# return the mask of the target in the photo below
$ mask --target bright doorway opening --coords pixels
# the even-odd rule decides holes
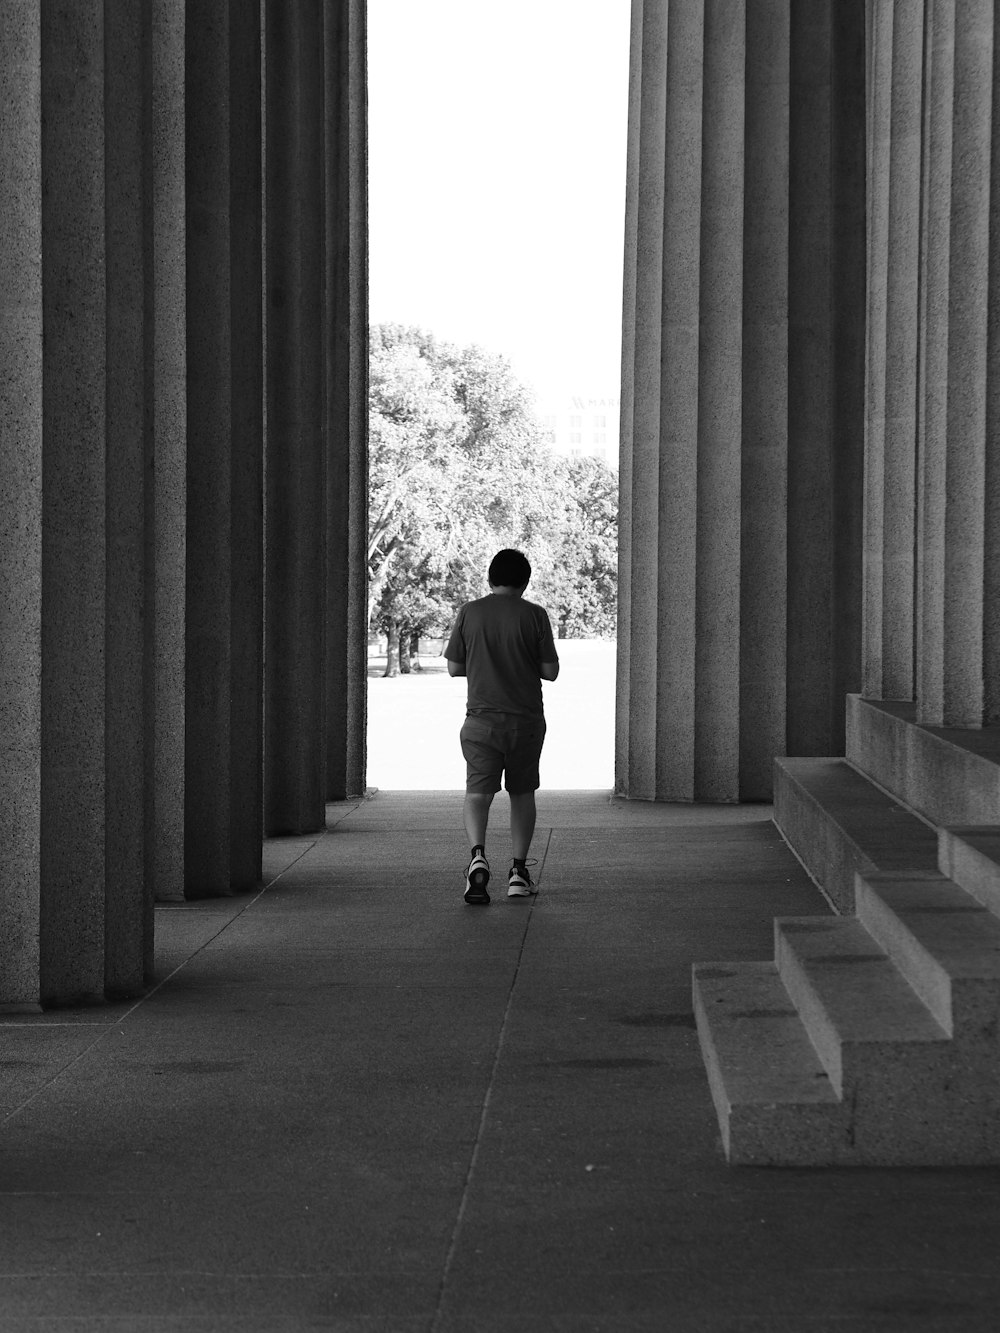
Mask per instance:
[[[551,789],[610,789],[613,784],[615,672],[613,551],[607,554],[606,497],[616,509],[630,5],[627,0],[511,0],[502,13],[460,0],[381,0],[369,7],[369,173],[370,311],[373,331],[368,782],[384,789],[462,789],[465,775],[457,737],[464,713],[465,682],[448,677],[441,640],[462,601],[485,594],[488,557],[503,545],[525,549],[535,568],[526,596],[546,606],[559,639],[561,678],[544,686],[548,734],[542,765],[542,785]],[[464,512],[485,531],[483,552],[458,531]],[[523,487],[521,500],[504,492],[505,479]]]

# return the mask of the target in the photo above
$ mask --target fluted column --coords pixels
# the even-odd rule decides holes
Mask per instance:
[[[787,613],[787,753],[794,755],[842,754],[845,738],[845,694],[859,685],[863,478],[864,330],[865,288],[865,29],[859,17],[835,0],[817,0],[790,8],[789,253]]]
[[[156,899],[177,901],[184,898],[184,770],[185,732],[186,462],[185,61],[184,56],[185,0],[153,0],[151,144],[152,165],[154,322],[153,335],[153,419],[155,466],[151,480],[153,509],[154,655],[153,663],[155,702],[151,796],[155,813],[151,853]]]
[[[660,445],[660,374],[664,229],[665,111],[667,62],[666,6],[635,0],[633,7],[630,138],[626,244],[626,326],[623,341],[621,552],[623,576],[620,594],[626,616],[619,629],[620,658],[628,666],[618,700],[618,783],[627,772],[629,792],[651,799],[656,791],[658,592],[658,481]]]
[[[67,3],[42,8],[42,157],[43,169],[42,285],[45,335],[43,369],[42,700],[40,972],[42,996],[71,995],[83,1000],[102,997],[104,980],[105,754],[106,510],[105,438],[106,312],[103,5],[100,0]],[[56,824],[75,830],[76,839],[62,837]]]
[[[634,781],[637,793],[649,794],[632,765],[631,692],[633,647],[632,608],[632,501],[635,393],[636,315],[638,296],[638,259],[641,109],[643,81],[643,34],[644,0],[632,0],[631,13],[623,264],[623,314],[621,356],[618,560],[618,622],[617,626],[615,768],[617,791],[626,791],[630,780]]]
[[[0,362],[5,368],[0,378],[0,498],[6,515],[17,518],[0,524],[0,836],[4,847],[4,890],[0,898],[0,1005],[38,1003],[41,805],[42,545],[42,410],[43,388],[42,319],[41,39],[38,0],[10,0],[0,25],[0,82],[5,90],[0,106],[0,214]]]
[[[260,876],[262,557],[262,362],[260,215],[260,22],[253,5],[188,0],[185,39],[187,285],[186,292],[187,432],[185,826],[185,877],[188,896],[212,895],[252,887]]]
[[[367,650],[367,445],[368,383],[366,82],[366,24],[364,0],[324,0],[326,152],[325,201],[326,218],[325,389],[325,430],[327,442],[326,695],[326,798],[334,801],[365,790]]]
[[[152,373],[153,295],[149,153],[151,101],[148,76],[151,42],[151,1],[104,8],[105,173],[107,346],[105,497],[106,508],[105,755],[106,770],[105,967],[104,990],[107,995],[137,995],[153,968],[153,834],[155,810],[152,798],[154,689],[152,620],[153,582],[150,555],[154,510],[151,486],[154,473]]]
[[[13,1008],[139,994],[152,962],[152,922],[147,859],[150,690],[148,620],[148,474],[151,467],[148,104],[149,6],[106,10],[101,1],[67,2],[7,7],[0,37],[5,119],[2,127],[4,198],[0,213],[0,296],[4,370],[0,400],[4,498],[10,521],[4,525],[0,729],[0,807],[9,867],[4,886],[0,1003]]]
[[[267,313],[267,520],[266,735],[265,818],[268,833],[316,830],[324,825],[326,788],[325,703],[326,564],[325,523],[327,488],[324,419],[325,230],[323,12],[320,0],[269,0],[266,5]]]
[[[789,203],[790,9],[784,0],[755,4],[754,20],[747,32],[745,164],[741,488],[740,500],[739,791],[750,796],[769,793],[774,756],[786,749],[788,477],[789,433]]]
[[[917,358],[923,5],[888,5],[875,1],[872,24],[873,111],[869,182],[871,216],[868,415],[866,497],[866,545],[865,691],[870,697],[904,699],[913,698],[915,495],[914,442],[916,435]]]
[[[921,327],[920,370],[917,636],[919,645],[917,687],[918,712],[921,720],[940,723],[944,715],[945,523],[947,481],[948,339],[952,149],[952,112],[954,97],[954,5],[930,3],[924,66],[925,91],[924,100],[921,220],[923,235],[921,257],[920,318]]]
[[[984,718],[984,599],[987,530],[984,497],[986,482],[988,367],[988,314],[990,291],[990,195],[994,20],[992,4],[931,0],[925,68],[924,247],[920,540],[920,608],[918,716],[922,722],[978,728]]]
[[[988,725],[1000,724],[1000,284],[994,275],[1000,274],[1000,227],[992,226],[989,241],[990,284],[987,317],[986,443],[984,538],[984,629],[983,640],[984,666],[984,723]],[[991,160],[990,167],[991,217],[1000,218],[1000,78],[997,34],[994,28],[994,68],[991,125]]]
[[[705,800],[735,800],[739,798],[740,682],[741,485],[745,150],[747,11],[745,0],[705,0],[701,239],[700,334],[696,580],[694,797]]]
[[[651,799],[734,801],[769,796],[773,758],[794,746],[798,752],[828,752],[835,731],[833,693],[859,676],[857,589],[861,531],[840,521],[859,496],[863,313],[862,256],[842,239],[847,220],[857,226],[863,210],[863,15],[779,0],[750,4],[716,0],[680,5],[647,0],[635,6],[624,310],[621,587],[625,613],[619,638],[618,790]],[[816,611],[806,628],[789,619],[792,606]],[[818,388],[826,403],[821,412],[808,395]],[[804,673],[817,688],[807,695],[799,684]]]

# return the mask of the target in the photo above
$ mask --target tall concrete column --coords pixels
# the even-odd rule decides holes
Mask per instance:
[[[884,557],[885,425],[887,311],[893,22],[896,6],[868,0],[868,25],[867,60],[869,73],[867,151],[867,280],[865,454],[864,585],[863,616],[863,691],[867,697],[882,698],[884,673],[883,664]]]
[[[865,497],[867,574],[866,581],[865,693],[872,698],[912,699],[914,691],[914,624],[915,472],[912,452],[916,431],[922,65],[924,16],[922,3],[898,6],[875,3],[873,14],[873,142],[870,174],[872,274],[869,311],[868,462]]]
[[[154,471],[151,481],[153,512],[153,623],[155,711],[154,715],[152,795],[155,817],[150,853],[156,899],[178,901],[184,898],[185,605],[186,589],[186,306],[185,203],[185,0],[153,0],[151,146],[152,154],[154,327],[153,331]]]
[[[631,779],[637,794],[651,795],[650,784],[641,782],[637,765],[632,764],[631,685],[633,664],[632,569],[632,516],[635,388],[636,324],[638,289],[639,186],[641,174],[640,140],[642,127],[643,51],[644,0],[632,0],[631,15],[624,229],[622,355],[620,399],[619,525],[618,532],[618,622],[617,627],[615,763],[616,789],[624,790]]]
[[[984,503],[986,452],[987,332],[988,322],[991,146],[995,7],[986,0],[963,3],[955,34],[954,131],[951,183],[951,267],[949,289],[948,444],[945,591],[944,674],[944,725],[980,727],[983,721]]]
[[[146,638],[146,476],[150,463],[148,178],[146,174],[148,5],[108,14],[94,3],[43,5],[41,26],[43,207],[42,211],[43,407],[41,803],[39,996],[44,1003],[139,993],[152,956],[150,896],[146,888],[146,728],[150,703]]]
[[[44,999],[96,1000],[103,996],[105,908],[106,584],[106,338],[104,21],[102,0],[75,2],[42,6],[42,285],[45,338],[43,360],[41,801],[40,995]]]
[[[949,299],[954,80],[954,4],[931,2],[928,6],[924,68],[924,95],[921,224],[923,239],[921,250],[918,465],[919,498],[918,502],[917,693],[918,714],[920,721],[940,724],[944,716],[945,544],[946,530]]]
[[[324,0],[326,152],[325,175],[326,252],[325,355],[325,432],[327,441],[326,696],[326,798],[334,801],[365,790],[367,654],[367,427],[368,403],[366,65],[366,18],[364,0]]]
[[[187,0],[185,39],[187,280],[186,287],[187,438],[185,824],[185,875],[187,896],[213,895],[251,887],[260,877],[262,554],[261,444],[260,83],[260,22],[253,5]]]
[[[324,409],[325,288],[324,69],[324,29],[322,0],[266,0],[266,47],[267,487],[267,598],[265,716],[266,736],[265,825],[269,833],[310,831],[324,827],[327,784],[325,730],[327,466]]]
[[[841,239],[847,218],[856,223],[863,207],[863,81],[844,70],[863,61],[863,16],[775,0],[747,5],[710,1],[674,6],[647,0],[634,8],[623,354],[619,683],[617,787],[629,795],[651,799],[736,801],[770,795],[772,759],[794,746],[828,751],[835,690],[858,673],[857,612],[847,602],[858,581],[860,531],[839,521],[859,493],[861,456],[857,442],[837,459],[844,440],[859,440],[861,416],[862,257]],[[792,605],[820,611],[805,631],[788,616]],[[800,377],[825,392],[825,409],[814,409]],[[850,114],[831,108],[843,88]],[[803,674],[819,688],[808,694],[799,683]]]
[[[789,219],[790,6],[784,0],[757,3],[747,31],[744,232],[744,267],[741,478],[740,483],[739,792],[747,797],[769,794],[774,756],[786,749],[787,672],[789,385]]]
[[[17,519],[0,524],[0,837],[4,847],[3,892],[0,896],[0,1006],[38,1003],[41,801],[42,552],[42,417],[43,383],[42,313],[41,40],[38,0],[10,0],[0,25],[0,176],[6,187],[0,191],[0,363],[6,368],[0,378],[0,498],[5,514]]]
[[[144,4],[106,11],[102,2],[66,3],[7,7],[0,37],[5,119],[0,135],[4,189],[0,217],[3,384],[0,394],[3,497],[13,521],[3,525],[0,739],[0,805],[8,867],[4,884],[0,1004],[14,1009],[140,993],[152,960],[151,898],[147,878],[149,672],[146,480],[151,462],[148,99],[149,8]]]
[[[105,7],[105,170],[107,353],[105,498],[106,502],[106,727],[105,994],[137,995],[153,969],[153,869],[150,855],[155,819],[152,797],[152,722],[154,714],[151,541],[153,518],[153,312],[150,129],[151,0],[131,5]]]
[[[626,664],[624,686],[618,697],[618,783],[627,772],[628,790],[649,800],[656,794],[658,642],[658,572],[661,334],[663,297],[666,140],[666,86],[668,55],[666,7],[648,0],[634,0],[633,13],[629,166],[625,268],[626,322],[623,350],[622,439],[620,560],[623,576],[619,594],[626,613],[619,627],[620,663]]]
[[[986,444],[984,542],[984,626],[983,641],[984,663],[984,723],[991,726],[1000,723],[1000,283],[993,277],[989,290],[987,340]],[[991,128],[992,159],[990,167],[991,216],[1000,218],[1000,45],[994,28],[994,59]],[[990,238],[990,275],[1000,274],[1000,227],[992,227]]]
[[[845,741],[845,694],[859,688],[863,455],[865,260],[865,15],[831,0],[790,7],[789,258],[787,605],[787,753],[795,755],[842,754]]]
[[[230,873],[233,886],[244,890],[260,882],[263,829],[264,504],[263,227],[261,29],[259,6],[231,2],[229,63],[231,111],[230,181],[230,242],[233,279],[232,300],[231,496],[232,546],[230,704]]]
[[[693,797],[703,800],[737,800],[740,750],[740,689],[741,485],[746,75],[748,10],[745,0],[705,0],[702,173],[697,535],[696,539],[695,744]]]
[[[984,597],[986,546],[986,445],[988,378],[989,233],[994,21],[992,4],[974,3],[960,7],[939,1],[931,5],[925,91],[924,215],[920,545],[920,606],[918,718],[929,724],[980,727],[984,717]]]

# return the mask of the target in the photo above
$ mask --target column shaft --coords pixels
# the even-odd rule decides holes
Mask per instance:
[[[628,793],[632,787],[631,756],[632,533],[631,528],[635,394],[636,316],[638,293],[637,255],[638,251],[641,114],[643,67],[642,43],[644,0],[632,0],[631,19],[623,274],[623,314],[620,422],[617,663],[616,668],[615,791]],[[650,796],[636,787],[636,795]]]
[[[230,705],[230,792],[229,831],[230,878],[234,888],[246,890],[261,880],[263,828],[264,441],[263,432],[263,292],[262,288],[263,216],[261,78],[261,28],[259,7],[235,3],[230,7],[230,239],[233,280],[232,292],[231,525],[228,535],[232,545]]]
[[[638,159],[636,183],[634,361],[632,369],[631,468],[628,526],[631,561],[631,585],[628,653],[630,669],[628,724],[629,791],[647,798],[654,797],[656,758],[654,720],[657,716],[656,673],[658,571],[657,567],[660,431],[661,340],[664,219],[665,104],[668,39],[666,7],[646,0],[642,7],[642,72],[639,90]]]
[[[7,187],[0,191],[0,363],[5,369],[0,378],[0,489],[5,512],[18,520],[0,524],[0,826],[4,854],[4,891],[0,899],[0,1005],[38,1003],[38,916],[40,899],[42,602],[42,407],[43,398],[42,299],[41,62],[38,0],[10,0],[0,25],[0,80],[6,93],[0,103],[0,177]]]
[[[153,0],[151,150],[153,165],[153,229],[154,336],[153,371],[155,466],[153,477],[154,682],[155,696],[152,795],[155,817],[151,854],[155,894],[159,900],[181,900],[184,896],[185,602],[186,566],[186,436],[185,69],[184,50],[185,16],[183,0]]]
[[[650,580],[657,592],[656,642],[655,785],[651,794],[694,794],[696,581],[698,478],[701,199],[704,78],[703,71],[705,16],[703,2],[670,9],[665,114],[662,309],[658,374],[660,399],[659,466],[653,493],[658,497],[654,576]]]
[[[991,147],[994,7],[990,0],[963,0],[955,35],[954,126],[951,185],[951,256],[948,327],[948,428],[944,660],[944,724],[979,728],[983,719],[983,621],[985,456]]]
[[[260,585],[262,576],[260,263],[254,232],[260,230],[259,193],[254,190],[259,158],[259,17],[250,5],[188,5],[185,36],[187,289],[187,416],[185,880],[188,896],[219,894],[250,887],[259,879],[260,835],[256,814],[260,801]]]
[[[739,795],[744,799],[767,799],[771,793],[773,756],[784,750],[786,733],[788,353],[790,15],[787,0],[768,0],[748,8],[746,93],[741,480],[739,693],[740,743]]]
[[[325,431],[328,444],[327,515],[326,799],[336,800],[365,790],[367,661],[367,495],[368,333],[367,300],[366,43],[365,10],[361,0],[325,0],[326,216]]]
[[[986,519],[987,450],[991,131],[993,116],[993,7],[984,0],[957,7],[953,0],[938,0],[931,6],[926,67],[923,232],[921,483],[919,562],[919,719],[930,724],[981,727],[984,714],[984,588],[987,538]]]
[[[984,536],[984,585],[983,604],[984,626],[984,723],[991,726],[1000,723],[1000,227],[992,226],[990,237],[988,321],[987,336],[987,403]],[[1000,48],[994,27],[994,47],[990,186],[991,194],[991,217],[1000,217]]]
[[[867,503],[881,506],[883,514],[882,661],[882,698],[913,698],[915,499],[914,445],[916,430],[919,264],[920,152],[923,22],[923,5],[896,6],[893,25],[889,168],[888,260],[886,294],[885,437],[882,492],[870,491]]]
[[[323,15],[320,0],[269,0],[266,6],[267,78],[267,568],[265,825],[269,833],[310,831],[324,827],[326,790],[325,697],[326,532],[325,513],[327,499],[323,364],[325,299]]]
[[[868,0],[868,60],[870,76],[868,99],[867,199],[868,274],[866,370],[863,657],[863,689],[866,697],[883,698],[883,608],[885,521],[882,499],[885,491],[886,369],[887,311],[893,21],[895,5]]]
[[[153,967],[153,913],[152,876],[147,874],[147,850],[152,834],[152,809],[146,804],[151,791],[152,753],[146,737],[153,715],[151,592],[147,586],[147,532],[152,530],[152,504],[146,488],[153,475],[151,175],[147,169],[151,106],[149,72],[151,4],[145,0],[132,6],[105,6],[105,111],[107,319],[106,467],[107,545],[106,594],[106,771],[105,992],[110,995],[138,995]]]
[[[739,767],[741,447],[742,438],[743,264],[746,31],[746,0],[706,0],[705,13],[704,100],[702,171],[698,478],[697,537],[697,577],[694,797],[700,800],[737,800]]]
[[[954,80],[954,5],[952,0],[929,0],[925,59],[924,128],[922,183],[921,323],[919,423],[918,592],[917,617],[918,666],[917,687],[919,721],[940,726],[944,717],[945,544],[946,528],[949,296]]]
[[[789,334],[788,357],[789,429],[787,529],[787,750],[796,755],[841,753],[844,746],[844,694],[860,687],[860,575],[863,445],[857,425],[863,419],[865,267],[864,246],[864,13],[825,1],[807,6],[793,5],[790,12],[791,84],[789,171]]]
[[[65,0],[42,7],[42,161],[43,167],[42,272],[44,329],[43,403],[42,679],[40,987],[43,1000],[101,999],[104,989],[105,877],[106,484],[106,334],[104,52],[103,0]]]

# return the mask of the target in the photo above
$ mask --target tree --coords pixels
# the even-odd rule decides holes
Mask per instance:
[[[372,328],[370,366],[370,522],[369,531],[370,621],[386,634],[389,647],[386,675],[407,669],[409,643],[418,634],[448,628],[460,604],[483,594],[488,563],[498,548],[512,546],[524,550],[533,566],[532,597],[546,605],[566,634],[613,633],[614,561],[607,557],[616,540],[610,469],[570,463],[553,455],[544,444],[528,390],[516,379],[508,362],[475,346],[459,348],[419,329],[390,324]],[[588,506],[594,503],[597,527],[588,524]]]
[[[565,472],[566,502],[549,583],[545,588],[548,607],[560,638],[613,637],[617,629],[618,477],[601,459],[582,457],[569,461]]]

